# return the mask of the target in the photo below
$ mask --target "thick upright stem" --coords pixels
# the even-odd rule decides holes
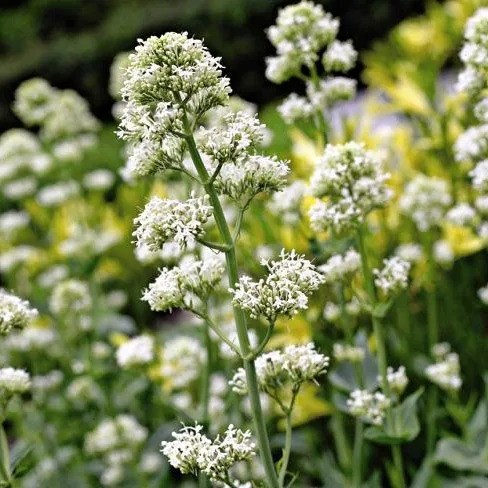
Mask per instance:
[[[387,377],[387,369],[386,346],[382,321],[373,313],[372,318],[373,331],[375,336],[376,342],[378,365],[381,380],[381,384],[383,391],[387,397],[391,398],[391,393]],[[357,231],[357,239],[361,257],[363,276],[371,307],[375,307],[377,303],[376,291],[374,281],[373,274],[368,262],[362,226]],[[398,474],[399,487],[404,488],[406,485],[401,453],[400,446],[396,445],[392,445],[392,454],[395,467]],[[386,421],[391,427],[392,419],[391,409],[388,409]]]
[[[260,401],[257,379],[254,361],[247,359],[251,352],[251,348],[247,331],[246,318],[244,314],[240,309],[233,307],[236,330],[243,359],[243,365],[245,370],[249,397],[260,455],[266,474],[267,485],[271,488],[279,488],[279,484],[273,461],[265,422]],[[234,243],[219,199],[212,182],[198,151],[188,121],[185,121],[186,139],[189,151],[196,170],[213,206],[214,216],[220,235],[224,243],[229,246],[225,253],[229,284],[232,288],[237,283],[239,278]]]

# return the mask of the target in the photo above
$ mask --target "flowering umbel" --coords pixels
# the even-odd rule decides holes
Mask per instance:
[[[38,315],[37,310],[31,307],[29,303],[3,289],[0,289],[0,335],[7,335],[11,330],[18,329],[24,329],[30,322],[34,318]]]

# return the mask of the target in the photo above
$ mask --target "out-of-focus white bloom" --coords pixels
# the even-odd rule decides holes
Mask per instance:
[[[284,223],[292,225],[297,223],[300,218],[300,207],[307,188],[306,184],[302,180],[298,180],[285,187],[280,191],[273,194],[268,204],[269,210],[274,214],[280,217]]]
[[[44,288],[51,288],[61,281],[65,280],[69,274],[69,268],[64,265],[60,264],[58,265],[54,265],[50,267],[41,273],[37,278],[38,284]]]
[[[30,387],[30,375],[24,370],[7,367],[5,368],[0,368],[0,404],[5,405],[5,402],[9,400],[13,395],[26,392]]]
[[[488,159],[484,159],[477,164],[469,174],[472,179],[472,183],[474,188],[478,191],[483,192],[488,192]]]
[[[356,316],[360,314],[362,307],[361,303],[356,297],[352,297],[351,301],[350,301],[345,304],[345,308],[347,313],[352,316]]]
[[[4,272],[8,272],[21,265],[24,265],[30,261],[33,261],[38,255],[38,250],[32,246],[26,245],[20,245],[12,248],[7,251],[0,254],[0,271]]]
[[[147,335],[142,335],[130,339],[126,342],[119,346],[116,352],[116,357],[118,365],[122,368],[131,368],[131,367],[144,365],[150,363],[154,358],[154,342],[153,338]]]
[[[411,265],[410,263],[397,256],[394,256],[383,260],[383,269],[374,269],[373,272],[375,277],[374,281],[376,286],[388,297],[408,288],[408,275]]]
[[[32,177],[26,177],[4,184],[2,187],[2,191],[4,195],[8,198],[12,200],[21,200],[30,196],[34,194],[37,188],[37,180]]]
[[[86,174],[83,178],[83,186],[88,189],[93,190],[97,190],[101,191],[109,189],[113,184],[115,180],[115,176],[113,172],[108,170],[102,169],[98,169]]]
[[[387,189],[385,182],[390,176],[381,169],[381,161],[376,154],[365,149],[364,145],[354,142],[349,142],[343,145],[327,145],[323,155],[319,161],[311,178],[310,185],[311,192],[318,198],[327,197],[327,201],[317,201],[310,210],[311,225],[317,231],[323,231],[330,227],[338,232],[348,230],[363,222],[366,215],[375,208],[383,206],[390,199],[391,192]]]
[[[87,283],[74,279],[69,279],[58,284],[54,289],[49,302],[50,309],[55,315],[77,314],[81,314],[89,312],[92,306],[92,301],[89,287]]]
[[[469,66],[463,70],[459,73],[457,81],[456,86],[457,91],[462,92],[467,92],[471,94],[475,94],[481,92],[486,82],[482,73],[473,68]]]
[[[341,316],[341,311],[340,306],[333,302],[327,302],[324,307],[323,315],[326,320],[333,323],[339,320]]]
[[[9,237],[8,235],[25,228],[29,224],[30,218],[29,214],[24,211],[18,211],[12,210],[0,214],[0,231],[5,238]]]
[[[129,64],[129,52],[122,52],[117,54],[114,58],[110,67],[109,92],[113,99],[120,100],[122,96],[121,92],[124,82],[125,76],[125,72]]]
[[[343,42],[336,40],[329,45],[322,58],[322,63],[326,71],[336,71],[345,72],[350,70],[356,62],[358,53],[354,48],[351,41],[347,41]]]
[[[104,454],[123,448],[136,449],[146,440],[148,434],[147,429],[139,424],[135,418],[129,415],[121,414],[112,419],[105,419],[92,431],[86,434],[84,448],[87,453],[91,455]]]
[[[103,393],[100,387],[91,376],[85,375],[74,379],[68,386],[66,390],[66,397],[76,405],[85,408],[87,403],[97,402],[101,403],[104,397]]]
[[[395,255],[399,256],[403,260],[413,264],[413,263],[417,263],[422,259],[423,255],[423,251],[421,245],[417,243],[406,243],[398,246],[395,251]]]
[[[339,76],[329,77],[322,80],[316,85],[313,83],[307,83],[307,95],[311,105],[316,110],[321,110],[330,107],[339,101],[345,101],[354,98],[357,84],[356,80]]]
[[[360,417],[363,421],[377,425],[381,425],[383,422],[387,411],[391,404],[391,401],[383,393],[379,392],[371,393],[366,390],[354,390],[347,401],[347,405],[351,414],[355,417]]]
[[[477,293],[479,297],[483,304],[488,305],[488,284],[480,288]]]
[[[100,483],[104,486],[116,486],[123,482],[124,476],[124,468],[122,464],[116,464],[110,464],[105,468],[100,477]]]
[[[483,215],[488,215],[488,194],[486,195],[482,195],[476,198],[475,202],[475,206],[479,213]]]
[[[136,239],[136,247],[146,246],[151,251],[159,251],[165,242],[173,240],[183,248],[189,243],[202,236],[204,232],[203,227],[212,214],[213,210],[209,203],[209,196],[196,197],[192,194],[190,199],[183,202],[178,200],[162,199],[158,197],[152,197],[145,207],[143,211],[134,221],[137,227],[133,234]]]
[[[451,223],[458,226],[463,226],[472,224],[476,216],[476,211],[468,204],[464,203],[460,203],[449,210],[446,215],[446,220]]]
[[[306,97],[299,96],[295,93],[292,93],[287,96],[277,108],[277,110],[286,123],[291,124],[301,119],[311,116],[314,111],[314,107],[310,103]]]
[[[272,394],[287,386],[299,387],[303,383],[309,381],[316,381],[318,377],[326,373],[329,365],[329,358],[315,350],[315,346],[312,342],[305,345],[291,345],[282,350],[275,350],[258,356],[255,362],[256,371],[259,388],[263,391]],[[239,394],[243,395],[247,393],[247,383],[244,368],[239,368],[230,382],[233,391]]]
[[[192,256],[188,256],[180,262],[180,266],[170,269],[162,268],[158,277],[143,293],[142,300],[148,302],[153,311],[165,311],[173,308],[194,309],[199,307],[201,301],[206,299],[209,295],[220,282],[225,269],[221,259],[216,256],[206,258],[201,261],[195,260]]]
[[[409,216],[414,222],[419,230],[424,232],[437,225],[441,222],[445,212],[452,201],[447,183],[442,179],[434,177],[428,177],[424,175],[418,175],[408,183],[403,194],[400,199],[400,207],[403,213]]]
[[[356,363],[362,362],[365,356],[365,352],[364,347],[354,346],[347,344],[334,343],[333,348],[333,354],[335,359],[340,362],[347,361],[351,362]]]
[[[229,290],[233,295],[233,304],[247,312],[253,318],[263,317],[271,323],[275,321],[279,315],[291,316],[308,307],[308,298],[324,281],[323,277],[310,262],[293,250],[289,253],[282,250],[280,254],[280,260],[276,261],[261,260],[261,264],[267,268],[269,276],[256,282],[248,276],[241,277],[235,288]]]
[[[267,66],[266,73],[267,78],[276,83],[280,83],[299,73],[301,66],[312,67],[319,59],[319,53],[330,43],[335,39],[339,26],[339,21],[324,11],[322,6],[307,1],[303,1],[297,4],[286,7],[279,11],[276,21],[276,25],[270,27],[267,31],[268,38],[276,49],[277,56],[266,59]]]
[[[62,384],[64,377],[63,371],[58,370],[53,370],[48,373],[44,375],[37,375],[32,377],[32,389],[34,393],[44,393],[55,390]]]
[[[21,351],[25,352],[35,350],[44,350],[55,343],[58,337],[55,331],[51,328],[31,327],[27,327],[19,333],[10,335],[5,342],[7,348],[12,351]]]
[[[59,249],[62,255],[67,256],[80,256],[84,257],[101,254],[121,240],[121,233],[118,229],[112,228],[88,228],[77,223],[68,226],[69,232],[68,237],[59,244]]]
[[[204,348],[198,340],[194,338],[185,336],[179,336],[165,342],[162,355],[160,372],[167,384],[172,390],[186,387],[194,381],[200,376],[202,367],[204,365],[206,353]]]
[[[482,99],[475,105],[474,110],[475,115],[477,119],[484,123],[488,123],[488,97]]]
[[[156,453],[148,452],[143,454],[139,464],[139,468],[143,473],[148,474],[155,474],[161,469],[162,465],[162,460],[160,455]]]
[[[439,240],[434,243],[433,248],[433,255],[434,261],[441,265],[446,266],[450,266],[454,260],[455,256],[451,244],[446,240]]]
[[[353,249],[350,249],[342,255],[339,254],[331,256],[325,264],[321,265],[317,268],[324,276],[326,283],[333,283],[339,281],[347,280],[351,275],[355,273],[360,269],[361,263],[360,255]]]
[[[462,387],[462,380],[460,376],[460,368],[459,357],[456,353],[452,352],[449,343],[442,343],[434,346],[432,351],[436,362],[426,367],[425,372],[426,377],[432,382],[439,386],[440,388],[449,392],[456,392]]]
[[[390,390],[395,394],[399,396],[403,393],[408,384],[408,378],[406,374],[405,366],[400,366],[396,371],[391,367],[387,367],[387,380]],[[378,376],[378,382],[381,382],[382,380],[381,376]]]
[[[20,84],[15,93],[15,100],[13,108],[18,117],[27,125],[40,125],[49,115],[52,112],[56,96],[56,91],[46,80],[39,78],[33,78]]]
[[[477,161],[488,157],[488,124],[484,124],[477,126],[471,127],[461,134],[456,141],[454,147],[455,157],[458,162],[467,161]]]
[[[40,205],[46,207],[52,207],[57,206],[78,195],[80,190],[79,184],[76,181],[69,180],[46,186],[40,189],[37,195],[37,200]]]
[[[37,310],[31,307],[28,302],[0,288],[0,336],[8,334],[11,331],[17,329],[24,329],[38,314]]]

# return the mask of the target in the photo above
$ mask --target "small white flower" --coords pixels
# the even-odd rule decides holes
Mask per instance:
[[[0,288],[0,336],[8,334],[11,331],[17,329],[24,329],[38,314],[37,310],[31,307],[28,302]]]
[[[88,312],[92,306],[92,300],[88,284],[84,282],[75,279],[71,279],[59,283],[54,289],[50,299],[49,306],[51,311],[57,315],[64,315],[72,313],[81,314]]]
[[[348,361],[353,363],[357,363],[362,362],[365,356],[365,352],[364,347],[354,346],[347,344],[334,343],[333,348],[333,354],[335,359],[340,362]]]
[[[471,170],[469,174],[472,180],[473,187],[480,192],[488,192],[488,159],[485,159],[479,162],[478,162],[476,166]]]
[[[6,238],[10,235],[20,230],[25,228],[29,224],[30,218],[29,214],[24,211],[18,211],[12,210],[0,214],[0,231]]]
[[[408,378],[406,374],[405,366],[400,366],[396,371],[391,367],[387,367],[387,381],[390,388],[393,393],[399,396],[403,393],[408,384]],[[381,376],[378,376],[378,382],[381,382],[382,380]]]
[[[306,118],[312,115],[314,109],[307,99],[307,98],[299,96],[295,93],[291,93],[291,94],[287,96],[277,108],[277,110],[280,114],[283,119],[286,123],[291,124],[298,120]]]
[[[449,210],[446,215],[446,220],[451,223],[458,226],[464,226],[472,224],[476,217],[476,213],[474,209],[469,205],[465,203],[460,203]]]
[[[287,224],[296,224],[300,218],[300,207],[307,188],[305,182],[298,180],[285,187],[280,191],[273,194],[268,204],[268,208],[274,215],[278,216]]]
[[[360,269],[361,263],[360,255],[354,249],[350,249],[342,255],[339,254],[331,256],[326,263],[318,267],[318,270],[324,275],[326,283],[334,283],[334,282],[346,280]]]
[[[395,251],[395,255],[399,256],[403,260],[413,264],[418,262],[422,259],[423,255],[423,251],[421,245],[417,243],[405,243],[397,247]]]
[[[449,242],[445,240],[439,240],[434,243],[433,248],[433,257],[435,262],[443,266],[450,266],[455,258],[454,252]]]
[[[86,174],[83,178],[83,186],[88,189],[93,190],[99,190],[101,191],[109,189],[113,184],[115,180],[115,176],[113,172],[108,170],[102,169],[98,169]]]
[[[449,343],[441,343],[433,347],[433,352],[436,362],[426,367],[425,372],[426,377],[432,382],[439,386],[440,388],[449,392],[456,392],[462,387],[462,380],[460,376],[460,368],[459,357],[456,353],[452,352]]]
[[[354,48],[351,41],[342,42],[335,40],[329,45],[322,58],[322,62],[326,71],[338,71],[345,72],[350,70],[356,62],[357,58],[357,52]]]
[[[333,323],[336,322],[340,319],[341,315],[341,308],[336,303],[332,302],[327,302],[324,307],[323,315],[326,320]]]
[[[26,392],[30,387],[31,383],[29,374],[24,370],[7,367],[5,368],[0,368],[0,403],[3,403],[15,394],[20,394]]]
[[[374,269],[373,272],[375,276],[375,285],[387,296],[393,295],[407,288],[408,284],[408,275],[411,265],[410,263],[397,256],[394,256],[383,261],[384,265],[382,269]]]
[[[351,414],[355,417],[358,417],[369,423],[376,425],[381,425],[383,422],[387,411],[391,404],[391,401],[384,395],[380,392],[371,393],[366,390],[354,390],[347,401],[347,405]]]
[[[478,290],[478,296],[482,302],[483,304],[488,305],[488,284]]]

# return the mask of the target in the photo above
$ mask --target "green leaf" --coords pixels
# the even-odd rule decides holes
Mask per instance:
[[[488,480],[486,477],[472,476],[464,476],[453,479],[442,479],[440,487],[444,488],[488,488]]]
[[[456,439],[443,439],[438,444],[434,456],[434,462],[437,464],[444,464],[455,470],[462,471],[468,471],[480,474],[488,474],[488,449],[485,448],[480,450],[478,446]]]
[[[385,317],[391,307],[393,302],[392,300],[388,300],[387,302],[380,303],[375,305],[371,313],[375,317],[380,319]]]
[[[22,445],[14,447],[11,457],[11,466],[10,466],[12,475],[14,478],[18,478],[24,475],[29,471],[30,465],[29,458],[33,450],[33,446],[23,443]]]
[[[421,388],[406,398],[402,403],[391,410],[391,422],[385,421],[384,426],[372,426],[365,430],[365,437],[369,440],[381,444],[393,445],[400,444],[411,441],[416,438],[420,431],[420,426],[417,415],[417,401],[423,392],[423,388]]]
[[[0,473],[1,477],[0,480],[8,482],[10,479],[10,456],[8,443],[4,429],[0,423]]]

